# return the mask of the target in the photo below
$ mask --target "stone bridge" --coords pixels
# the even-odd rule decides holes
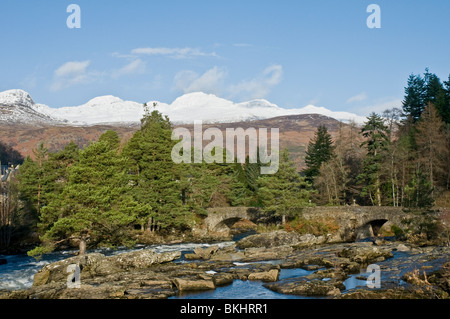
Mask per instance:
[[[227,232],[237,221],[242,220],[249,220],[256,223],[259,222],[259,218],[260,214],[259,210],[255,208],[243,207],[218,207],[214,208],[207,208],[208,217],[203,220],[209,232]]]
[[[393,224],[401,228],[405,227],[403,221],[418,217],[415,215],[404,212],[402,207],[372,206],[340,206],[338,207],[317,207],[305,208],[302,213],[302,216],[307,219],[325,220],[339,226],[338,236],[343,240],[353,240],[371,237],[375,237],[379,234],[382,227],[385,227],[388,231]]]
[[[414,217],[412,214],[403,212],[401,207],[356,206],[349,206],[331,207],[325,206],[323,207],[317,207],[305,208],[302,213],[302,216],[307,219],[313,219],[321,221],[326,221],[337,225],[339,229],[336,235],[340,240],[353,240],[370,237],[375,237],[380,233],[380,229],[384,226],[390,229],[391,224],[402,228],[404,227],[402,221]],[[208,217],[203,220],[209,232],[227,232],[233,224],[242,219],[246,219],[256,223],[263,222],[267,223],[268,221],[263,214],[261,214],[257,208],[239,207],[219,207],[208,209]],[[269,222],[274,222],[274,219]]]

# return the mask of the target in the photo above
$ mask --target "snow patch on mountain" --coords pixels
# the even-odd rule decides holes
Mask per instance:
[[[11,89],[13,90],[9,90],[2,92],[0,92],[0,104],[7,106],[16,106],[31,107],[34,103],[34,102],[31,97],[28,93],[22,90],[18,89]]]
[[[49,108],[48,106],[40,104],[36,104],[28,93],[19,89],[14,89],[0,92],[0,123],[9,124],[14,124],[18,123],[31,125],[52,124],[61,124],[59,120],[51,117],[40,111],[40,110]]]
[[[308,114],[319,114],[334,118],[343,122],[354,121],[358,124],[362,124],[367,118],[346,112],[335,112],[322,107],[318,107],[311,105],[295,109],[286,109],[263,99],[256,99],[251,101],[238,103],[210,94],[199,92],[194,92],[179,97],[170,104],[154,101],[147,102],[150,112],[154,107],[163,114],[168,116],[173,123],[192,123],[197,120],[206,123],[222,123],[266,119],[280,116]],[[11,90],[0,93],[0,105],[24,107],[44,118],[75,125],[90,125],[102,123],[135,123],[140,121],[144,114],[144,108],[142,104],[134,101],[126,101],[111,95],[97,97],[80,106],[70,106],[54,108],[41,104],[36,104],[27,92],[20,90]]]
[[[139,122],[139,121],[143,114],[143,107],[140,103],[129,101],[124,101],[120,98],[109,95],[105,96],[97,97],[80,106],[69,106],[57,108],[44,107],[40,107],[39,111],[47,115],[67,121],[72,124],[78,124],[80,125],[104,123],[129,122]]]
[[[344,122],[354,121],[358,124],[362,124],[367,118],[347,112],[335,112],[322,107],[318,107],[311,105],[295,109],[286,109],[263,99],[258,99],[246,102],[236,103],[213,95],[197,92],[183,95],[175,100],[172,104],[158,104],[156,108],[162,113],[169,116],[172,122],[177,123],[191,123],[197,120],[209,123],[222,123],[264,119],[289,115],[312,114],[318,114],[328,116]],[[148,102],[149,105],[154,102]]]

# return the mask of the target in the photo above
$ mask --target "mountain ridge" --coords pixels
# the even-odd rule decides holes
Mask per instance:
[[[178,97],[170,104],[157,101],[146,102],[152,109],[155,102],[158,111],[167,116],[175,124],[190,123],[197,121],[202,121],[206,123],[230,123],[266,119],[280,116],[302,114],[318,114],[328,116],[343,122],[354,121],[358,124],[362,124],[365,118],[348,112],[335,112],[322,107],[317,107],[313,105],[308,105],[302,108],[292,109],[285,109],[264,99],[256,99],[245,102],[236,103],[214,95],[201,92],[193,92]],[[23,122],[30,121],[30,124],[49,124],[54,121],[54,124],[83,125],[109,124],[126,123],[139,123],[144,113],[143,104],[132,101],[127,101],[112,95],[98,96],[81,105],[55,108],[42,104],[35,103],[29,94],[22,90],[18,89],[0,92],[0,102],[1,110],[17,108],[23,108],[30,114],[24,119],[20,119],[20,113],[13,117],[4,115],[5,111],[0,113],[0,122],[15,121]]]

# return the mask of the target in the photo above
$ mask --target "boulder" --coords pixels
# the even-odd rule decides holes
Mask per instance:
[[[159,264],[168,262],[172,261],[181,257],[181,252],[179,251],[161,253],[157,253],[152,250],[148,249],[144,249],[121,254],[105,258],[107,263],[111,263],[115,267],[125,270],[147,268],[155,264]]]
[[[262,247],[256,247],[246,248],[244,251],[244,257],[241,259],[244,261],[252,261],[271,260],[284,259],[285,257],[293,252],[293,247],[286,245],[285,246],[269,247],[268,248]]]
[[[272,247],[288,245],[294,245],[300,243],[302,235],[294,232],[288,232],[281,230],[271,232],[252,235],[246,237],[237,242],[237,247],[242,249],[246,248],[257,247]]]
[[[82,256],[76,256],[65,259],[60,261],[45,265],[42,269],[37,272],[34,277],[33,286],[38,286],[50,283],[55,282],[65,283],[69,275],[67,272],[67,267],[70,265],[75,264],[79,266],[82,271],[82,276],[90,278],[91,275],[89,270],[97,264],[98,264],[100,260],[104,260],[106,258],[103,254],[97,253],[93,253]]]
[[[193,260],[198,259],[208,260],[215,254],[216,254],[219,249],[219,246],[215,245],[216,246],[212,246],[204,248],[198,247],[194,249],[194,253],[186,254],[185,253],[185,258],[189,260]]]
[[[67,272],[67,267],[72,264],[78,265],[81,270],[81,280],[101,276],[109,276],[118,273],[136,269],[144,269],[156,264],[166,263],[174,260],[180,257],[181,253],[178,251],[173,252],[157,253],[152,250],[144,249],[142,250],[119,254],[114,256],[106,257],[103,254],[97,253],[88,254],[83,256],[77,256],[46,265],[39,271],[34,276],[33,286],[38,286],[54,282],[66,282],[69,275]]]
[[[236,279],[239,277],[235,274],[227,273],[216,273],[215,275],[214,273],[213,280],[214,284],[216,287],[223,286],[230,284]]]
[[[340,295],[340,290],[333,285],[329,282],[317,279],[312,280],[308,280],[304,278],[300,278],[296,279],[292,279],[287,281],[283,281],[271,284],[265,284],[264,286],[269,289],[279,293],[296,295],[309,296],[336,296]]]
[[[325,236],[320,236],[318,237],[311,234],[301,234],[294,232],[289,232],[281,230],[271,232],[252,235],[244,238],[237,242],[237,247],[242,249],[249,248],[270,248],[282,246],[291,246],[298,249],[310,247],[316,245],[325,243],[327,240]]]
[[[200,279],[199,280],[193,279],[188,279],[176,278],[172,281],[180,292],[191,291],[211,290],[215,289],[215,285],[213,281],[214,280]]]
[[[383,261],[384,259],[394,257],[390,250],[384,249],[374,246],[370,245],[370,246],[365,245],[363,246],[357,246],[347,247],[341,250],[338,254],[339,257],[349,258],[350,261],[355,262],[361,264],[367,264],[367,263]]]
[[[310,234],[305,234],[300,237],[300,242],[294,245],[293,247],[297,249],[307,248],[315,245],[319,245],[325,243],[328,239],[324,236],[317,236]]]
[[[279,275],[279,269],[272,269],[268,271],[258,272],[252,273],[248,275],[248,280],[258,280],[266,282],[273,282],[278,281]]]
[[[198,247],[194,249],[194,253],[200,257],[202,259],[210,259],[212,255],[216,253],[219,249],[219,246],[215,245],[216,246],[212,246],[204,248]]]
[[[407,252],[411,250],[410,248],[402,243],[400,243],[396,248],[397,251],[402,252]]]

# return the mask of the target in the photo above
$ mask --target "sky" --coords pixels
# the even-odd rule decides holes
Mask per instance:
[[[169,103],[185,93],[200,91],[238,102],[262,98],[285,108],[298,108],[311,104],[335,111],[347,111],[362,115],[400,106],[409,74],[423,74],[427,67],[442,80],[447,80],[450,72],[450,0],[304,0],[149,0],[97,0],[93,1],[81,0],[2,0],[0,6],[0,90],[22,89],[30,93],[35,102],[55,107],[80,105],[97,96],[110,95],[142,103],[153,100]],[[366,11],[370,4],[378,4],[380,20],[373,20],[375,11]],[[368,21],[380,22],[380,28],[369,28]],[[78,19],[70,4],[76,4],[80,10]],[[78,22],[79,28],[69,28]]]

